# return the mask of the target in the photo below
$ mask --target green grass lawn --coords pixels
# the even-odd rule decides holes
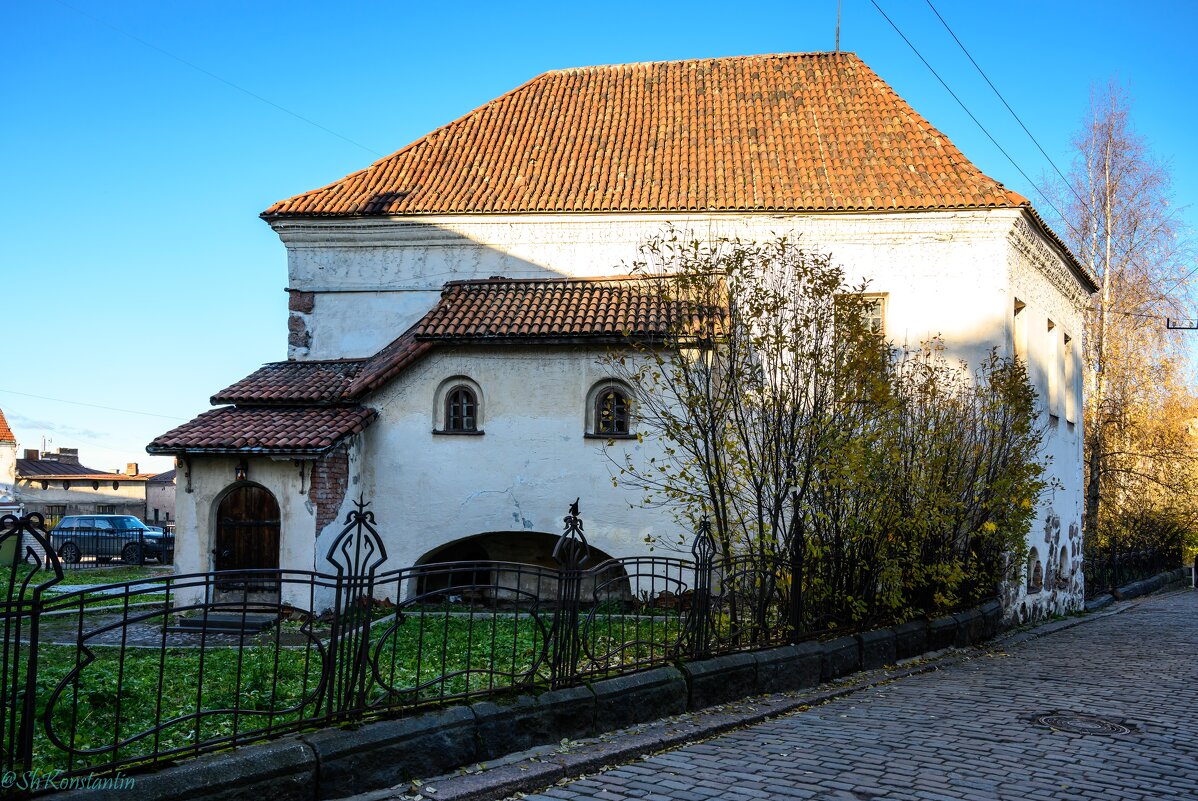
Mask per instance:
[[[143,648],[94,645],[94,661],[83,664],[56,699],[50,721],[55,734],[76,751],[92,751],[72,758],[51,740],[40,721],[36,729],[36,768],[76,770],[117,760],[144,758],[157,751],[184,749],[219,737],[250,736],[269,727],[298,726],[325,713],[333,691],[321,684],[322,670],[319,642],[328,650],[329,624],[315,624],[308,639],[293,622],[259,635],[241,648],[231,646]],[[550,676],[545,644],[553,614],[468,614],[409,609],[398,624],[393,616],[375,620],[368,630],[369,652],[378,670],[366,672],[365,705],[380,708],[409,708],[451,697],[478,696],[507,689],[545,687]],[[596,675],[670,658],[681,633],[677,616],[598,616],[581,628],[584,645],[579,672]],[[76,670],[77,650],[72,646],[43,644],[39,650],[37,696],[39,722],[61,681]],[[115,748],[119,742],[157,727],[158,731]],[[343,640],[343,655],[354,652],[354,640]],[[343,698],[354,699],[342,685]]]

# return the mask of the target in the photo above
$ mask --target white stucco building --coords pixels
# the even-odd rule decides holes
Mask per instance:
[[[672,227],[702,238],[769,239],[784,233],[827,253],[884,298],[885,334],[901,346],[940,335],[953,355],[975,364],[992,347],[1025,355],[1042,396],[1054,490],[1045,496],[1029,541],[1045,579],[1037,592],[1014,584],[1007,601],[1011,615],[1063,610],[1080,602],[1082,475],[1080,351],[1084,305],[1095,284],[1025,199],[984,174],[853,54],[823,52],[584,68],[546,73],[351,176],[274,205],[263,214],[288,250],[288,361],[268,365],[213,397],[217,408],[153,441],[149,451],[179,455],[177,558],[185,571],[233,565],[316,568],[355,497],[370,500],[395,567],[441,558],[547,559],[568,503],[580,495],[590,544],[614,557],[642,553],[645,534],[675,527],[666,511],[637,508],[628,491],[612,487],[595,405],[611,384],[598,360],[626,325],[652,337],[652,315],[634,305],[620,280],[642,243]],[[243,544],[235,513],[275,525],[252,545]],[[613,448],[652,447],[621,438]]]

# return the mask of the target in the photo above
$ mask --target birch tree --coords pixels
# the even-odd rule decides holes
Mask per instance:
[[[1093,91],[1088,115],[1073,141],[1075,156],[1067,180],[1050,189],[1063,216],[1056,227],[1101,285],[1088,311],[1084,347],[1086,399],[1085,416],[1086,437],[1085,536],[1094,545],[1117,534],[1122,522],[1153,507],[1192,518],[1198,506],[1192,488],[1194,444],[1184,427],[1197,408],[1184,381],[1185,343],[1165,329],[1165,317],[1192,317],[1191,259],[1183,240],[1168,167],[1153,154],[1145,138],[1134,129],[1127,91],[1113,82]]]

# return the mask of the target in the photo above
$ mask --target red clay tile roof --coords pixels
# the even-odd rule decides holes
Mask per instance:
[[[483,281],[459,281],[446,284],[440,301],[421,322],[415,335],[419,339],[465,339],[476,340],[507,339],[532,340],[561,338],[616,339],[627,337],[642,339],[658,338],[668,332],[671,314],[658,293],[644,290],[645,278],[622,277],[618,278],[526,279],[495,278]]]
[[[356,406],[330,406],[284,407],[226,407],[205,412],[193,420],[156,438],[146,449],[151,453],[175,453],[186,452],[217,453],[316,454],[328,451],[344,438],[365,429],[378,415],[374,410]]]
[[[0,410],[0,442],[16,442],[15,437],[4,416],[2,410]]]
[[[358,398],[378,388],[423,356],[435,346],[432,342],[417,340],[416,333],[423,321],[421,321],[365,362],[361,370],[348,388],[347,395],[352,398]]]
[[[545,73],[356,173],[331,184],[271,205],[262,217],[389,215],[452,213],[747,210],[875,210],[1026,207],[1029,201],[980,172],[949,140],[902,99],[853,53],[809,53],[753,56],[576,68]]]
[[[212,403],[233,403],[238,405],[212,410],[154,440],[146,449],[151,453],[205,452],[212,453],[317,453],[329,450],[342,438],[362,430],[377,417],[373,409],[344,405],[359,400],[386,383],[435,348],[448,343],[519,343],[553,341],[614,342],[626,337],[645,342],[668,332],[671,313],[659,296],[644,289],[645,278],[623,276],[606,278],[520,279],[497,278],[447,283],[437,304],[421,320],[369,359],[336,361],[271,363],[213,396]]]
[[[442,342],[532,342],[563,339],[612,342],[628,336],[642,341],[659,337],[667,331],[668,316],[659,298],[641,290],[642,278],[618,277],[610,278],[532,279],[495,278],[477,281],[459,281],[446,284],[440,300],[424,318],[370,358],[357,360],[271,363],[211,397],[214,404],[234,403],[242,406],[332,404],[355,401],[386,383]]]
[[[283,362],[266,364],[257,371],[215,394],[210,400],[213,405],[230,404],[251,405],[265,403],[310,403],[337,402],[346,397],[348,388],[363,364],[362,360],[339,361]]]

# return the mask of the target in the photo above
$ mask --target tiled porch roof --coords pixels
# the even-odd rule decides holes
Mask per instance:
[[[226,407],[205,412],[191,421],[156,438],[146,449],[151,453],[198,453],[227,454],[238,453],[315,455],[329,451],[343,439],[364,429],[378,416],[374,410],[358,406],[317,406],[295,407],[264,406],[260,407]]]
[[[496,278],[446,283],[441,299],[419,322],[368,359],[307,362],[295,361],[271,363],[211,397],[214,404],[262,405],[334,404],[360,400],[441,344],[458,343],[500,344],[557,341],[617,342],[623,339],[650,341],[666,334],[676,309],[671,310],[658,293],[644,290],[644,279],[624,276],[600,278],[518,279]]]
[[[357,404],[433,350],[453,344],[617,343],[623,340],[652,341],[665,335],[681,307],[662,299],[659,293],[645,288],[645,278],[624,276],[603,278],[493,279],[447,283],[438,302],[420,321],[368,359],[270,363],[213,396],[212,403],[236,405],[210,411],[154,440],[147,449],[152,453],[319,453],[331,449],[342,439],[367,427],[376,417],[375,411]]]

